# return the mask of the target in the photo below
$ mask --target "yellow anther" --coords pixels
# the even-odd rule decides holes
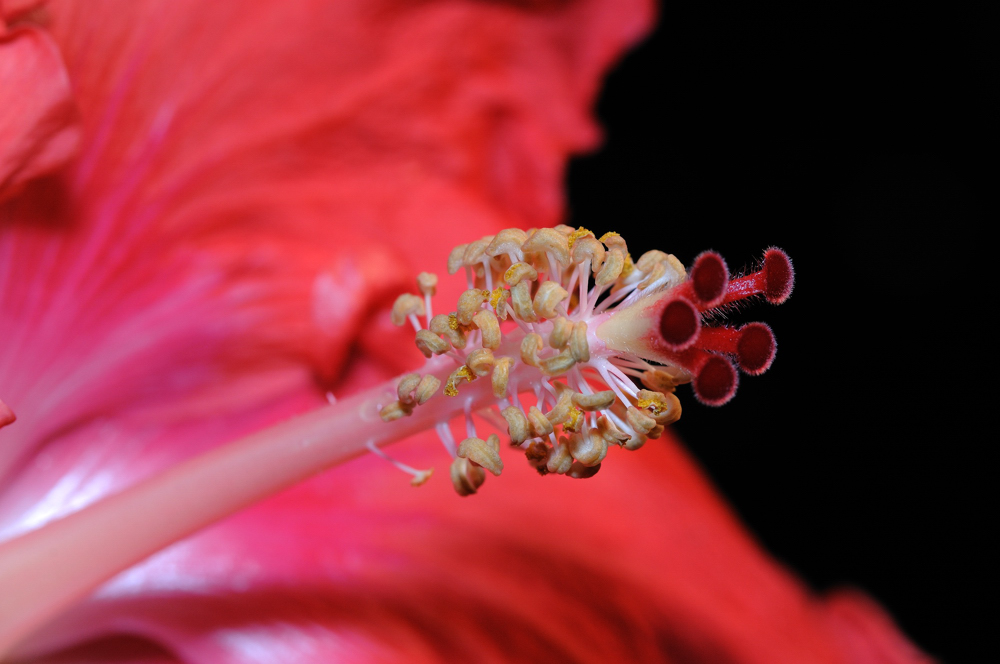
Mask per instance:
[[[569,347],[572,356],[575,361],[584,363],[589,361],[590,357],[590,351],[587,336],[587,324],[583,321],[579,321],[574,324],[570,338]]]
[[[564,430],[574,432],[580,432],[584,419],[583,412],[578,408],[572,405],[569,410],[569,416],[566,422],[563,423]]]
[[[556,376],[564,373],[574,366],[575,362],[572,352],[568,348],[561,351],[558,355],[540,360],[539,367],[544,374],[551,376]]]
[[[538,357],[538,353],[543,347],[542,337],[536,333],[528,333],[523,339],[520,347],[521,357],[522,361],[530,366],[539,366],[540,361]]]
[[[521,229],[513,228],[501,230],[495,237],[484,252],[489,256],[494,257],[502,255],[512,254],[516,256],[520,255],[521,246],[527,239],[527,233]]]
[[[448,257],[447,262],[447,270],[449,275],[453,275],[461,268],[463,264],[462,260],[466,249],[469,245],[463,244],[453,248]]]
[[[441,382],[438,378],[431,374],[427,374],[422,378],[415,391],[416,400],[418,405],[422,405],[428,401],[436,392],[441,387]]]
[[[477,378],[474,372],[467,366],[463,365],[451,373],[446,383],[443,393],[447,396],[453,397],[458,395],[457,385],[460,380],[464,379],[471,382]]]
[[[501,298],[505,298],[506,289],[500,286],[498,286],[491,292],[489,300],[490,307],[499,314],[497,307],[500,302]]]
[[[380,418],[385,422],[390,422],[412,413],[412,405],[402,404],[397,400],[383,407],[380,412]]]
[[[504,275],[504,282],[512,287],[517,285],[523,280],[534,281],[538,276],[537,270],[533,267],[523,262],[518,262],[510,266],[506,271]]]
[[[597,426],[597,430],[609,445],[614,444],[623,445],[630,439],[629,435],[617,429],[613,423],[606,417],[602,415],[598,419]]]
[[[467,359],[466,365],[473,373],[477,377],[481,377],[491,373],[494,363],[494,359],[492,351],[488,348],[483,348],[472,351],[469,355]]]
[[[510,294],[508,290],[498,286],[491,295],[490,301],[490,305],[500,320],[506,320],[508,316],[508,312],[507,301]]]
[[[593,237],[594,234],[589,230],[581,226],[569,234],[567,238],[568,248],[571,252],[576,241],[577,240],[588,235]]]
[[[567,291],[556,282],[548,280],[539,285],[533,301],[533,308],[536,314],[546,319],[555,318],[558,314],[556,308],[560,303],[568,297]]]
[[[626,451],[635,451],[639,449],[644,445],[648,438],[646,435],[637,432],[635,435],[630,436],[622,446]]]
[[[668,393],[673,391],[676,386],[691,382],[691,376],[685,370],[675,367],[669,367],[666,366],[655,369],[644,371],[640,378],[643,385],[651,390],[663,393]]]
[[[616,232],[607,232],[598,240],[602,243],[610,250],[617,248],[624,254],[627,253],[627,245],[623,237]]]
[[[626,417],[628,423],[635,431],[644,435],[648,433],[657,424],[655,420],[647,414],[634,407],[630,406],[627,410]]]
[[[418,471],[413,477],[410,482],[412,486],[417,487],[422,485],[428,481],[432,475],[434,470],[433,468],[429,468],[429,469]]]
[[[432,331],[428,330],[421,330],[416,333],[415,342],[418,348],[425,357],[429,358],[434,354],[442,354],[448,351],[448,344]]]
[[[472,463],[467,459],[460,457],[456,457],[453,461],[450,468],[450,476],[454,487],[457,493],[461,496],[468,496],[476,493],[485,480],[485,472],[483,468]]]
[[[490,296],[490,292],[486,290],[476,289],[469,289],[462,293],[459,298],[457,306],[456,317],[457,323],[462,326],[469,326],[472,322],[473,317],[477,311],[481,310],[481,305],[488,300]]]
[[[678,284],[686,279],[686,270],[683,264],[672,254],[668,254],[666,264],[667,262],[667,266],[677,274],[675,278]]]
[[[646,273],[650,272],[656,264],[666,263],[669,255],[662,251],[656,249],[647,251],[636,261],[635,265],[641,272]]]
[[[426,272],[421,272],[417,277],[418,288],[423,295],[430,296],[434,296],[436,293],[436,287],[438,282],[438,278],[435,274]]]
[[[552,330],[549,337],[549,345],[555,349],[560,350],[566,346],[570,339],[573,329],[573,323],[564,317],[558,317],[554,319]]]
[[[605,458],[607,451],[607,443],[601,435],[596,431],[592,431],[587,434],[574,434],[568,438],[570,450],[570,452],[576,460],[585,466],[594,466],[600,463]]]
[[[509,372],[514,363],[513,359],[509,357],[500,357],[495,359],[494,367],[491,379],[492,383],[493,393],[496,398],[504,398],[507,393],[507,388],[509,377]]]
[[[533,433],[535,437],[545,437],[553,432],[553,426],[539,409],[535,406],[531,406],[528,411],[527,418]]]
[[[397,386],[397,394],[400,402],[411,406],[415,401],[413,394],[422,379],[418,373],[410,373],[401,378]]]
[[[626,278],[634,271],[635,267],[630,254],[626,252],[622,270],[621,275],[622,278]]]
[[[669,425],[681,418],[681,402],[673,392],[663,393],[646,390],[640,390],[638,396],[637,407],[641,409],[648,409],[657,425]]]
[[[467,244],[462,257],[462,264],[467,267],[472,267],[480,264],[488,258],[485,254],[485,249],[493,241],[493,236],[485,236]]]
[[[531,283],[528,281],[521,281],[510,289],[511,297],[511,304],[516,317],[525,322],[534,322],[538,320],[532,304],[531,295]]]
[[[566,389],[561,392],[555,405],[546,415],[546,417],[552,425],[564,424],[571,416],[571,411],[573,408],[572,399],[573,393],[571,389]]]
[[[601,467],[600,462],[592,466],[587,466],[579,462],[574,462],[565,474],[565,476],[576,479],[587,479],[592,477],[598,473]]]
[[[546,466],[547,470],[551,473],[560,474],[564,474],[569,471],[573,463],[573,459],[569,449],[569,439],[564,436],[559,438],[559,441],[549,456]]]
[[[624,266],[625,256],[621,250],[615,248],[606,253],[603,265],[599,272],[595,275],[595,284],[599,287],[603,287],[617,280],[621,274]]]
[[[444,335],[455,348],[461,349],[465,347],[467,342],[464,333],[460,328],[454,314],[439,314],[432,317],[429,327],[431,332],[437,335]]]
[[[508,425],[508,431],[512,445],[519,445],[532,436],[531,433],[529,423],[524,413],[518,408],[510,405],[501,412]]]
[[[543,254],[551,254],[555,260],[564,266],[570,265],[569,252],[567,237],[552,228],[543,228],[530,235],[527,240],[521,247],[524,252]]]
[[[476,437],[467,438],[461,443],[457,451],[457,456],[468,460],[490,471],[494,476],[499,476],[503,468],[503,463],[499,455],[499,437],[495,434],[491,434],[486,441]]]
[[[391,315],[391,322],[395,325],[399,326],[404,325],[410,315],[423,316],[425,313],[424,302],[423,298],[417,296],[409,293],[404,293],[397,298],[392,308]]]
[[[575,264],[581,264],[587,260],[591,260],[591,271],[594,273],[598,272],[603,263],[606,252],[604,246],[598,241],[591,236],[586,236],[578,240],[574,245],[572,252],[572,259]]]
[[[610,390],[603,391],[588,395],[578,394],[573,394],[573,404],[586,411],[594,411],[603,410],[611,407],[614,403],[616,398],[614,392]]]
[[[465,251],[462,258],[462,262],[464,266],[471,267],[481,263],[484,259],[488,258],[485,254],[485,250],[493,240],[493,236],[487,236],[470,243],[466,247]]]
[[[652,266],[650,270],[638,285],[641,290],[650,287],[653,283],[662,279],[667,274],[667,268],[665,263],[657,263]]]
[[[649,390],[640,390],[638,394],[637,405],[638,409],[648,409],[655,416],[667,411],[670,407],[662,393]]]
[[[482,347],[490,349],[495,349],[499,347],[502,337],[497,317],[492,310],[486,309],[476,313],[473,318],[473,323],[481,330],[482,336]]]

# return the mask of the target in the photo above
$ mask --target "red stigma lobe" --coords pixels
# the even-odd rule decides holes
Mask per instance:
[[[729,280],[729,273],[728,268],[722,256],[715,252],[707,251],[697,257],[690,272],[690,281],[696,300],[706,308],[711,308],[720,305],[726,293]]]
[[[738,301],[756,295],[763,295],[768,302],[775,305],[783,304],[791,294],[794,284],[794,270],[790,259],[784,251],[776,248],[771,248],[766,251],[761,269],[751,274],[730,281],[723,303]]]
[[[737,329],[726,327],[703,328],[695,346],[704,350],[732,355],[736,357],[740,370],[750,375],[758,375],[763,373],[770,367],[776,352],[776,342],[770,327],[764,323],[754,322]]]
[[[704,359],[700,363],[693,382],[693,386],[696,398],[704,404],[711,406],[721,406],[730,400],[735,394],[738,382],[738,374],[730,361],[724,357],[719,355],[705,354]]]
[[[683,299],[675,299],[668,302],[663,308],[660,319],[659,331],[663,342],[672,350],[681,350],[691,345],[700,330],[700,312],[690,303]]]

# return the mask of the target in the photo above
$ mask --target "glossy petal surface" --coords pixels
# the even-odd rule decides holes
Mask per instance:
[[[651,22],[646,2],[171,2],[48,2],[46,28],[61,51],[81,119],[81,151],[70,171],[34,182],[0,209],[0,394],[19,418],[0,434],[0,539],[33,528],[201,451],[313,406],[328,387],[343,395],[416,363],[409,337],[388,326],[386,308],[419,270],[440,271],[449,248],[509,225],[549,225],[563,219],[562,180],[567,155],[593,146],[598,136],[588,112],[603,71]],[[868,600],[845,594],[830,605],[811,596],[756,548],[674,442],[662,441],[621,459],[587,482],[539,477],[519,463],[474,499],[460,500],[439,477],[417,490],[375,457],[340,467],[232,517],[123,573],[28,644],[22,653],[47,661],[184,662],[476,661],[910,661],[915,655]],[[400,446],[399,456],[418,466],[445,466],[441,447],[426,439]],[[442,296],[451,301],[463,287],[459,280],[442,280]]]

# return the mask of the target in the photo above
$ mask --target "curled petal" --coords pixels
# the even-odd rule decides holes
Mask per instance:
[[[78,116],[67,73],[57,46],[45,31],[33,27],[20,27],[0,36],[0,202],[17,194],[27,182],[39,176],[51,173],[66,164],[76,153],[80,139]]]

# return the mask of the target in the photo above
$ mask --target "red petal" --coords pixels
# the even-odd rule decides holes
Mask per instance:
[[[68,176],[32,187],[3,211],[12,221],[0,239],[0,304],[4,395],[22,418],[3,433],[8,474],[0,502],[0,523],[10,533],[76,508],[186,456],[285,416],[320,398],[312,378],[341,374],[355,342],[367,358],[352,365],[358,374],[386,373],[374,357],[396,355],[394,339],[378,329],[378,310],[407,273],[441,267],[446,248],[510,223],[543,224],[560,219],[562,172],[567,154],[592,144],[597,134],[587,114],[601,70],[650,20],[646,3],[586,2],[507,6],[495,3],[247,2],[132,2],[52,2],[52,25],[80,99],[84,131],[82,159]],[[406,654],[406,660],[591,659],[605,661],[848,661],[872,641],[891,643],[892,626],[877,622],[850,631],[830,624],[829,611],[759,552],[677,447],[648,444],[639,455],[622,454],[588,482],[560,482],[514,463],[492,491],[462,502],[442,480],[415,490],[374,457],[340,468],[232,518],[126,572],[34,641],[35,653],[107,634],[136,636],[159,643],[189,662],[325,662]],[[432,445],[400,450],[405,461],[441,466],[442,450]],[[863,637],[848,649],[840,637],[848,632]]]
[[[80,137],[76,111],[68,78],[57,47],[44,31],[31,27],[20,27],[3,35],[3,23],[0,19],[0,201],[11,198],[31,179],[54,171],[63,165],[75,154]]]
[[[386,4],[376,12],[368,2],[332,3],[323,0],[265,3],[183,1],[164,11],[159,1],[48,3],[51,30],[63,52],[80,104],[84,134],[80,160],[68,177],[29,189],[2,213],[12,222],[0,239],[0,325],[7,352],[0,360],[2,394],[27,425],[0,448],[0,477],[13,471],[42,440],[101,414],[120,417],[127,410],[156,408],[176,419],[209,403],[238,404],[243,390],[231,388],[245,375],[307,364],[323,379],[336,375],[359,330],[420,270],[439,270],[451,245],[514,223],[550,223],[562,215],[562,173],[568,153],[592,144],[597,134],[588,113],[600,71],[645,26],[649,10],[642,1],[627,5],[589,2],[531,9],[479,3]],[[442,298],[454,298],[458,280],[444,280]]]
[[[672,442],[663,439],[635,454],[615,451],[598,476],[583,483],[539,476],[524,463],[509,464],[494,488],[469,500],[457,500],[447,482],[433,482],[414,490],[402,476],[385,473],[381,461],[372,457],[317,478],[230,519],[124,573],[90,601],[47,630],[52,647],[118,631],[144,636],[193,663],[372,661],[626,661],[863,663],[921,661],[888,619],[857,601],[828,604],[809,596],[795,579],[775,566],[738,525],[684,453]],[[440,449],[432,445],[398,450],[405,460],[424,466],[441,462]]]
[[[15,19],[30,11],[38,8],[44,5],[47,0],[0,0],[0,19],[5,19],[9,22],[13,19]]]

